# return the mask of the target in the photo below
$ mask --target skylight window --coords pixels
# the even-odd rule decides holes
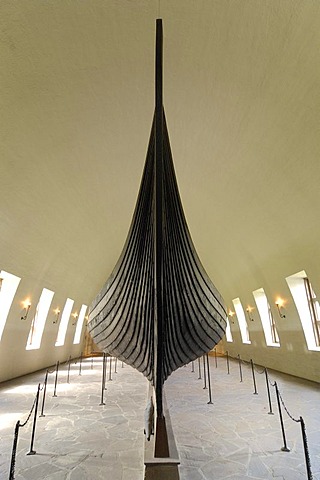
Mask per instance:
[[[227,342],[233,342],[233,341],[230,325],[229,319],[227,317],[226,321],[227,319],[226,332],[226,338]]]
[[[48,313],[54,294],[54,292],[45,288],[44,288],[41,295],[37,306],[35,315],[31,322],[31,326],[26,347],[26,350],[39,349],[40,347],[45,324]]]
[[[269,303],[263,288],[254,291],[253,294],[260,316],[267,346],[272,346],[279,347],[280,345],[279,338],[276,327],[275,323]]]
[[[21,278],[2,270],[0,273],[0,289],[1,287],[0,294],[0,342],[2,337],[2,336],[7,319],[9,312],[11,306],[17,289],[20,282]]]
[[[55,346],[63,346],[65,342],[65,339],[68,325],[70,317],[74,302],[71,298],[67,298],[64,309],[62,314]]]
[[[77,322],[75,334],[73,344],[79,344],[81,336],[83,323],[85,318],[85,314],[87,309],[87,306],[86,305],[82,305]]]
[[[301,271],[286,278],[286,280],[294,300],[300,319],[304,333],[308,349],[313,350],[320,351],[320,311],[319,302],[305,271]]]
[[[251,344],[251,342],[249,336],[249,332],[248,328],[244,311],[241,302],[239,298],[235,298],[237,299],[232,300],[238,320],[242,341],[245,344]]]

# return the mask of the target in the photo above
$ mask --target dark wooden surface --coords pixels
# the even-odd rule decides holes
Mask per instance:
[[[156,49],[156,106],[144,170],[136,206],[126,243],[113,272],[91,306],[88,327],[94,341],[100,348],[124,361],[143,373],[155,387],[157,416],[162,417],[162,387],[166,379],[173,371],[208,352],[217,344],[224,334],[226,323],[226,312],[222,298],[207,275],[199,259],[192,241],[185,218],[176,180],[162,98],[162,22],[157,20]]]

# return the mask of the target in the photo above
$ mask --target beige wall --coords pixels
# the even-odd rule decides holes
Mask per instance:
[[[319,79],[320,3],[309,0],[260,0],[187,2],[183,0],[163,1],[161,6],[164,28],[164,98],[170,138],[180,192],[188,224],[198,253],[205,268],[230,308],[233,298],[240,297],[244,308],[254,302],[251,291],[263,287],[273,307],[277,294],[288,300],[286,319],[280,321],[274,311],[281,343],[281,349],[266,347],[258,313],[250,327],[252,345],[242,345],[236,325],[232,328],[235,341],[228,349],[266,365],[320,381],[317,371],[320,353],[307,351],[299,320],[284,277],[306,270],[316,292],[320,294],[319,242],[320,114]],[[53,303],[62,307],[67,297],[73,298],[78,312],[82,303],[89,305],[110,274],[119,256],[127,234],[139,187],[154,109],[154,38],[158,1],[115,2],[102,0],[88,2],[1,1],[0,30],[1,57],[0,180],[0,268],[22,277],[0,346],[0,379],[4,380],[46,366],[80,352],[78,347],[72,347],[71,330],[65,347],[54,348],[57,327],[48,319],[40,351],[24,351],[31,320],[20,322],[20,301],[30,295],[35,306],[43,286],[56,292]]]
[[[80,355],[83,343],[85,326],[82,330],[81,341],[79,345],[73,345],[73,339],[76,326],[72,326],[72,316],[69,322],[66,338],[64,346],[55,347],[56,340],[58,329],[58,324],[52,324],[55,317],[53,310],[58,306],[62,309],[66,300],[65,294],[56,289],[46,322],[42,338],[40,349],[30,350],[25,349],[35,309],[43,287],[55,290],[54,286],[46,284],[40,285],[32,279],[22,278],[11,307],[1,341],[0,346],[0,382],[32,372],[55,364],[58,360],[61,362],[67,360],[70,355],[74,358]],[[28,297],[31,298],[32,305],[26,321],[20,320],[23,308],[20,302]],[[78,313],[81,307],[80,302],[75,301],[73,312],[77,309]]]
[[[320,352],[308,350],[299,317],[294,304],[291,302],[285,309],[286,318],[280,319],[275,309],[273,309],[274,318],[276,323],[280,341],[280,347],[275,347],[267,346],[262,328],[261,320],[256,309],[251,313],[255,321],[248,323],[251,344],[243,344],[237,320],[234,316],[234,324],[230,324],[233,340],[233,342],[227,342],[225,338],[219,345],[219,350],[224,352],[228,351],[230,356],[235,357],[239,354],[243,359],[247,361],[251,359],[257,364],[263,366],[299,377],[305,378],[313,381],[320,382]],[[243,304],[244,310],[246,305]]]

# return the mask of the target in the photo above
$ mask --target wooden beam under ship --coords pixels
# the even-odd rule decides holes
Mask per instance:
[[[173,371],[210,351],[224,335],[227,316],[223,300],[206,273],[198,257],[190,235],[182,207],[175,174],[163,104],[163,42],[162,19],[157,19],[156,24],[155,100],[155,110],[144,170],[136,206],[127,239],[121,255],[110,277],[90,307],[88,329],[94,341],[103,351],[120,359],[143,373],[155,388],[156,405],[155,457],[168,457],[168,447],[166,443],[166,426],[163,411],[163,384]]]

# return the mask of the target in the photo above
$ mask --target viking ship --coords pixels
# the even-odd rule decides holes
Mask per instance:
[[[133,218],[122,253],[110,277],[90,307],[88,329],[95,343],[105,352],[127,363],[145,375],[154,387],[156,403],[156,440],[165,430],[165,421],[163,413],[163,384],[173,371],[210,351],[224,335],[226,324],[226,311],[222,298],[206,273],[195,250],[187,225],[177,185],[163,103],[163,40],[162,19],[157,19],[156,24],[155,86],[155,109],[142,179]]]

